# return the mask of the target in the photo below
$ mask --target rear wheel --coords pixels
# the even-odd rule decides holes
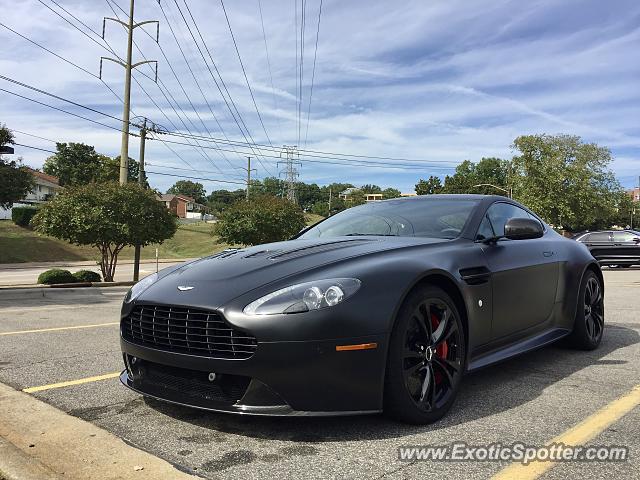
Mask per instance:
[[[580,289],[578,303],[573,331],[569,337],[569,341],[574,347],[586,350],[592,350],[598,347],[602,339],[604,327],[604,302],[603,291],[600,279],[593,271],[589,270],[584,274]]]
[[[465,363],[465,343],[464,332],[460,316],[451,297],[440,288],[430,286],[417,289],[410,294],[401,308],[391,338],[385,388],[385,412],[399,420],[411,423],[422,424],[434,422],[442,417],[451,407],[457,394]]]

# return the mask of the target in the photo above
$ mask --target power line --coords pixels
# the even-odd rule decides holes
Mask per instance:
[[[19,94],[5,89],[0,88],[0,91],[16,96],[21,98],[41,105],[72,116],[97,124],[116,131],[121,132],[121,129],[109,125],[72,112],[54,106]],[[129,135],[134,135],[133,133]]]
[[[19,134],[28,136],[36,138],[47,141],[53,143],[60,143],[56,141],[49,139],[48,138],[32,134],[25,132],[19,130],[11,129],[11,131]]]
[[[184,0],[184,4],[195,29],[220,80],[220,84],[212,71],[191,29],[179,5],[178,10],[203,60],[208,71],[220,93],[223,100],[240,131],[245,141],[249,142],[249,137],[254,144],[255,142],[233,99],[217,65],[192,13],[186,1]],[[254,152],[262,168],[269,174],[271,173],[262,162],[261,158]],[[228,99],[223,92],[222,89],[226,92]],[[222,88],[220,86],[222,83]]]
[[[189,122],[197,132],[197,128],[192,120],[184,111],[178,102],[161,79],[159,79],[158,88],[171,108],[186,130],[191,134],[193,134],[173,105],[171,99]],[[176,73],[172,65],[160,44],[158,42],[158,46],[177,82],[192,108],[206,129],[204,123]],[[207,161],[220,171],[221,174],[224,174],[208,155],[206,151],[202,149],[199,142],[194,139],[196,145],[191,145],[205,161]],[[178,129],[174,122],[169,118],[163,110],[141,84],[136,79],[136,83],[175,129]],[[110,0],[105,0],[116,18],[119,19],[118,13],[114,10]],[[133,43],[143,59],[147,59],[134,39]],[[125,14],[127,13],[113,0],[113,4]],[[165,17],[172,32],[171,26],[165,14]],[[143,29],[142,31],[149,36],[151,35]],[[174,154],[176,153],[173,149],[169,148]],[[183,162],[187,162],[186,161],[180,157]]]
[[[38,147],[22,144],[18,143],[14,143],[14,145],[20,146],[26,148],[37,150],[49,153],[55,154],[58,152],[50,150]]]
[[[269,74],[272,92],[272,96],[274,103],[274,108],[278,111],[278,104],[277,99],[275,94],[275,90],[270,60],[265,28],[261,2],[261,0],[258,0],[259,11],[264,43],[265,47],[265,51]]]
[[[0,79],[1,79],[20,86],[57,99],[71,104],[75,106],[79,107],[118,121],[122,120],[110,114],[108,114],[95,109],[64,98],[46,91],[40,89],[14,79],[5,76],[0,74]]]
[[[300,79],[299,83],[300,91],[298,107],[298,137],[297,145],[300,146],[301,134],[302,113],[303,93],[304,71],[304,60],[305,38],[306,16],[306,0],[301,0],[301,21],[300,44],[300,67],[299,69]]]
[[[394,169],[411,170],[422,169],[443,170],[450,171],[454,167],[436,166],[421,164],[394,164],[384,163],[362,160],[351,160],[345,163],[345,159],[330,159],[335,161],[323,160],[317,160],[310,158],[301,157],[300,160],[305,162],[312,163],[326,164],[344,166],[366,166],[387,169]],[[280,156],[263,154],[263,157],[268,158],[281,159]],[[166,142],[181,145],[189,145],[181,142],[170,140],[165,140]],[[207,146],[201,147],[215,150],[219,149],[219,147]]]
[[[243,63],[241,57],[236,41],[225,6],[223,0],[220,0],[223,11],[233,42],[237,55],[240,64],[243,72],[244,77],[252,99],[258,117],[269,144],[273,146],[266,129],[261,115],[256,102],[245,68]]]
[[[319,35],[320,29],[320,24],[322,12],[322,8],[323,0],[320,0],[318,17],[317,24],[316,39],[315,44],[313,65],[312,72],[312,76],[310,90],[308,106],[306,126],[305,139],[304,143],[305,149],[307,144],[309,128],[309,123],[313,91],[315,76],[317,55]]]

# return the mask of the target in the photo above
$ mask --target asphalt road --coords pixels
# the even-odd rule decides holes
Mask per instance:
[[[73,273],[79,270],[90,270],[100,273],[100,269],[95,263],[87,262],[69,262],[67,263],[28,264],[24,265],[17,264],[5,265],[0,265],[0,286],[25,285],[36,284],[38,276],[43,272],[49,269],[56,268],[67,269]],[[117,266],[114,281],[132,281],[133,275],[133,264],[129,262],[120,261]],[[156,262],[143,261],[140,266],[140,278],[150,274],[156,272]],[[161,260],[159,264],[159,269],[165,268],[180,262],[175,260]]]
[[[640,269],[606,271],[606,327],[602,347],[589,353],[552,346],[467,376],[455,407],[442,421],[430,426],[410,426],[392,422],[381,416],[325,418],[273,418],[241,417],[203,412],[145,400],[121,386],[116,377],[32,393],[38,398],[120,436],[128,442],[165,459],[188,471],[211,479],[296,478],[489,478],[508,465],[504,462],[398,462],[397,447],[405,445],[444,445],[460,441],[473,445],[521,442],[540,447],[640,384]],[[45,298],[38,290],[0,294],[0,382],[22,389],[115,373],[122,368],[118,339],[118,312],[125,289],[47,291]],[[636,408],[589,441],[594,445],[627,445],[630,449],[630,461],[615,463],[561,463],[552,468],[540,478],[640,478],[640,408]],[[50,329],[73,326],[82,328],[29,332],[35,329]]]

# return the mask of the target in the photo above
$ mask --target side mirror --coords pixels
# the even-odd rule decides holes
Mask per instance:
[[[541,223],[536,220],[528,218],[511,218],[505,223],[504,234],[505,238],[513,240],[522,240],[538,238],[542,237],[544,232]]]

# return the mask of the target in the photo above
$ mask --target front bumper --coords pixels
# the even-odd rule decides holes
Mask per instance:
[[[119,377],[124,385],[141,394],[177,404],[214,411],[259,415],[289,416],[304,415],[341,415],[374,413],[382,411],[382,402],[387,344],[387,335],[369,335],[371,336],[314,341],[259,342],[256,352],[247,360],[217,359],[159,350],[134,344],[122,338],[121,343],[126,368]],[[337,351],[335,346],[376,343],[376,349],[346,351]],[[215,374],[215,379],[210,381],[210,374]]]

